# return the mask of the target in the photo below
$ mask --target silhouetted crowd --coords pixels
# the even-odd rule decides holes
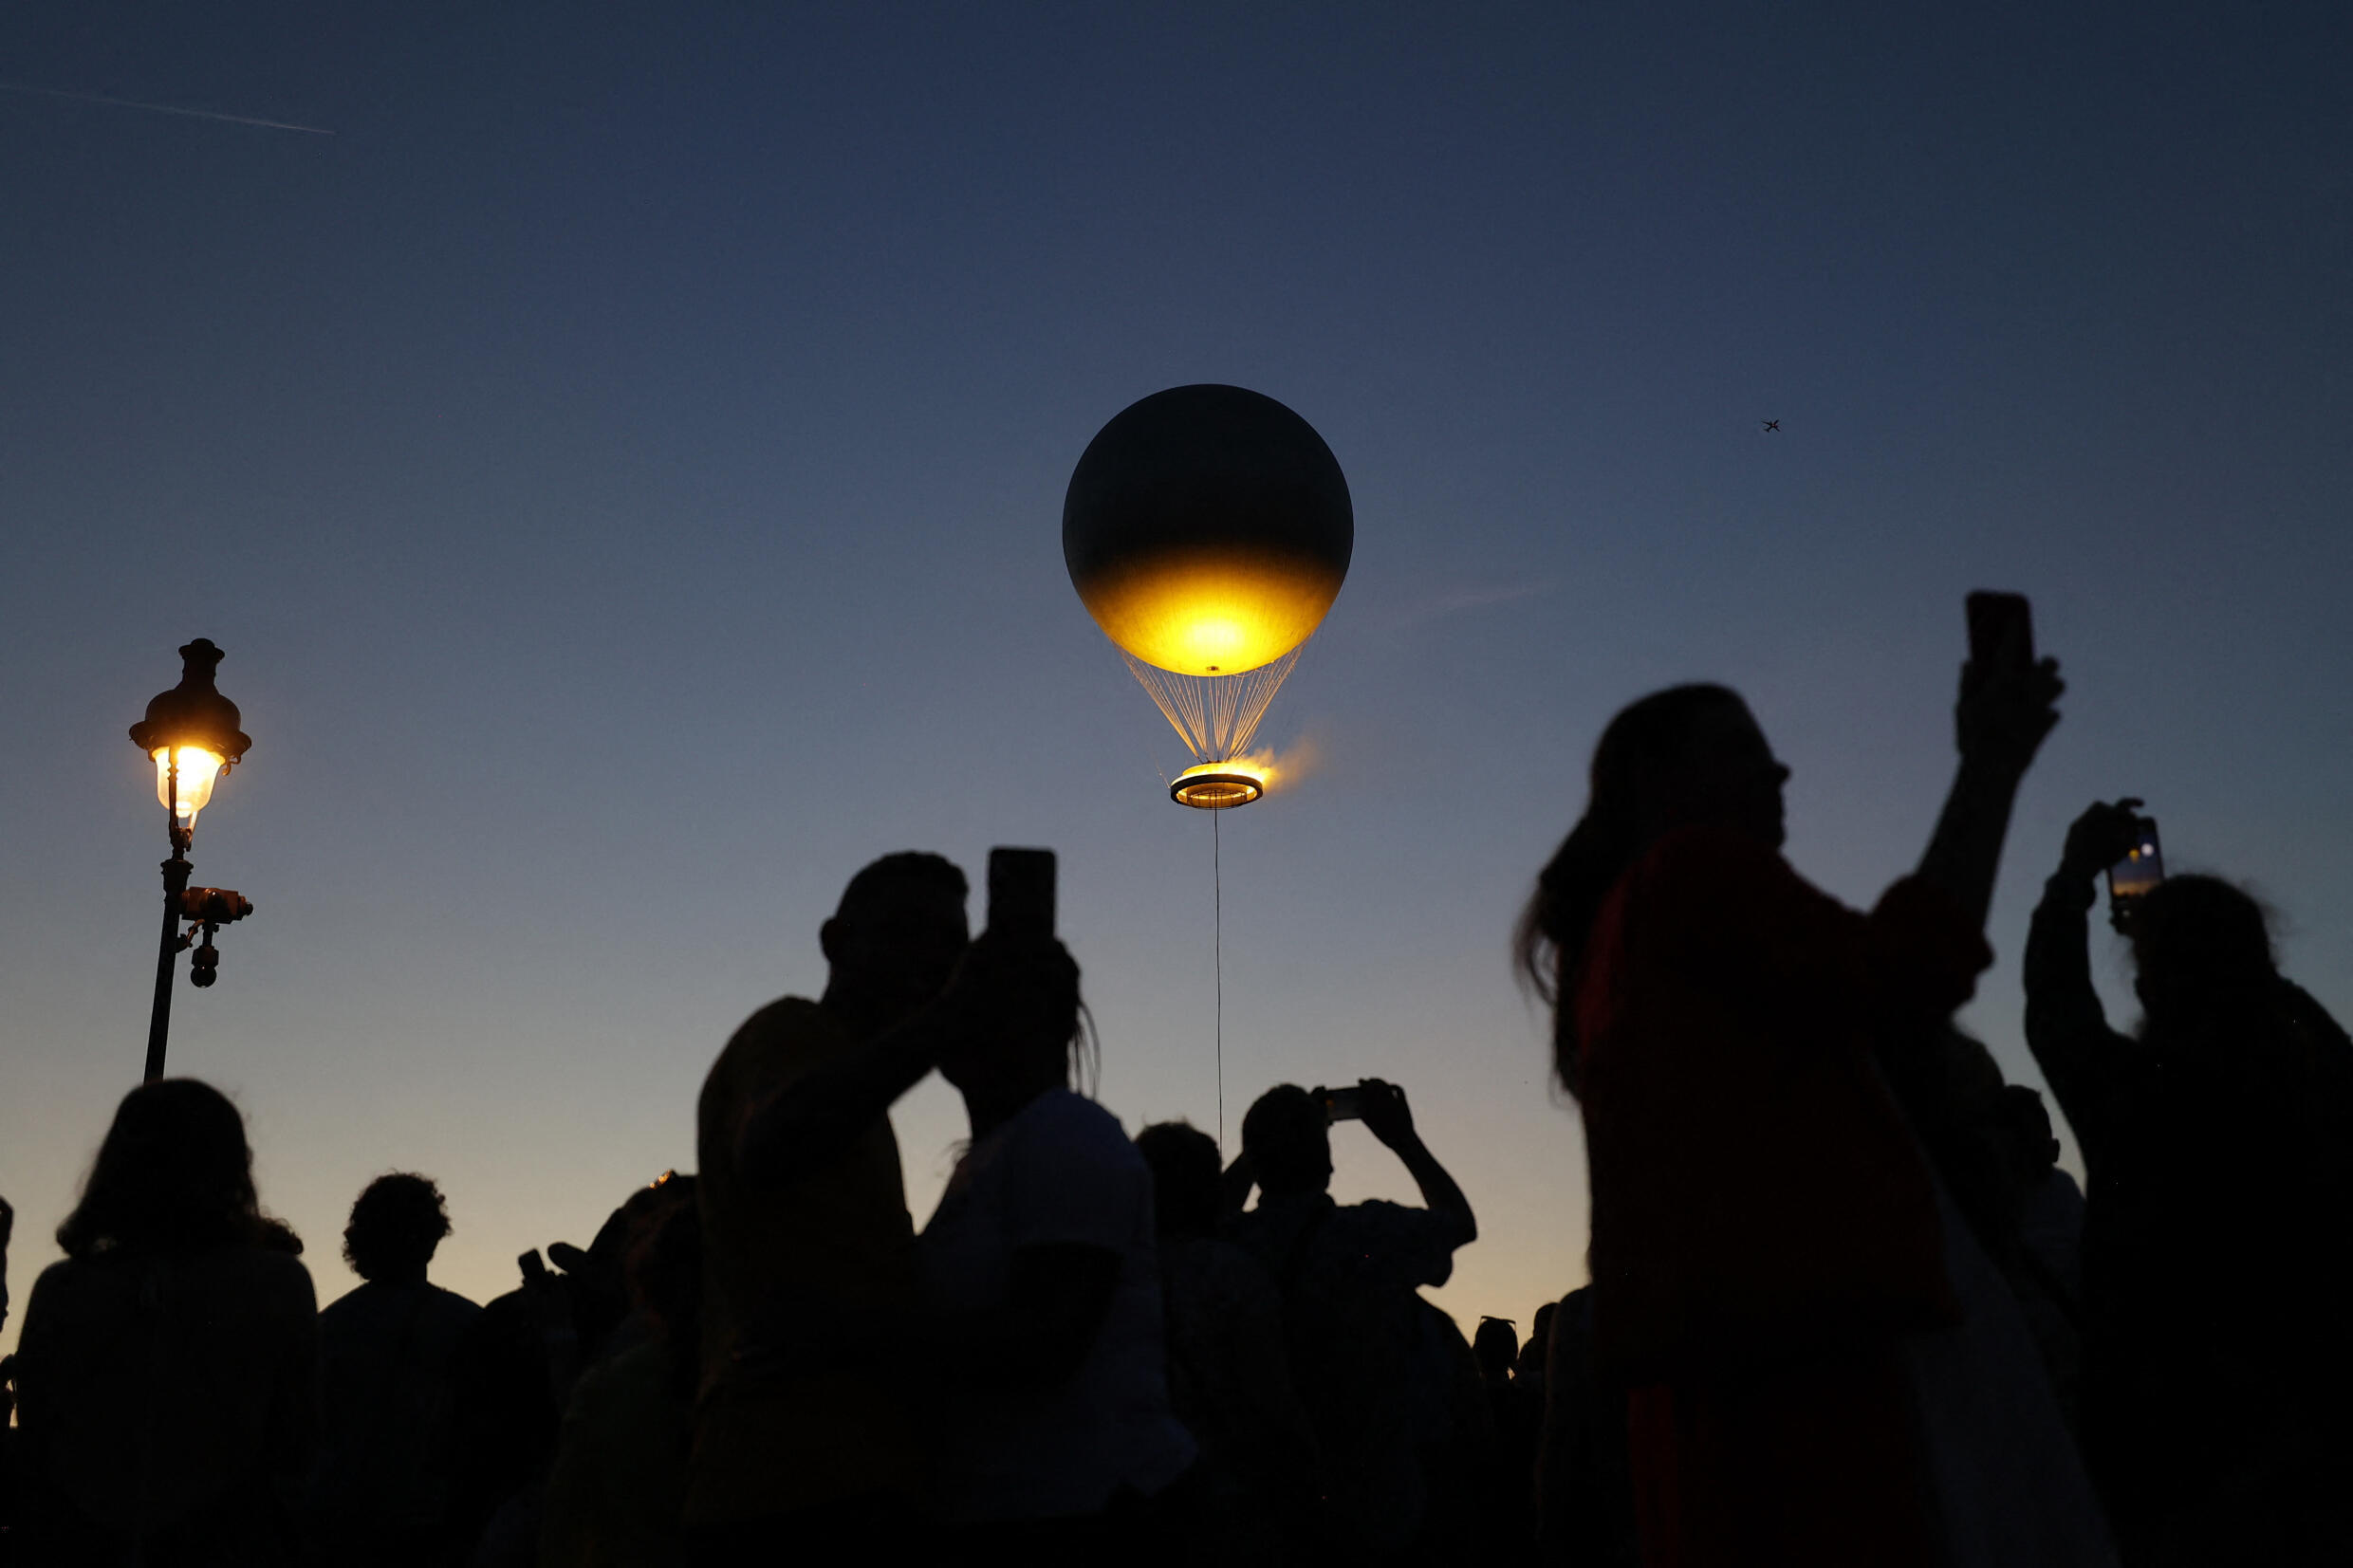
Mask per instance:
[[[362,1284],[321,1310],[295,1234],[261,1208],[241,1114],[204,1082],[165,1079],[125,1096],[25,1309],[0,1468],[0,1540],[10,1564],[695,1565],[783,1562],[1634,1565],[1655,1568],[2353,1563],[2353,1043],[2315,999],[2278,973],[2264,909],[2225,880],[2179,875],[2114,908],[2144,1016],[2132,1035],[2110,1027],[2090,978],[2094,880],[2132,844],[2133,802],[2092,805],[2070,829],[2024,947],[2027,1041],[2082,1147],[2088,1194],[2065,1172],[2046,1105],[1952,1022],[1992,957],[1983,933],[2015,789],[2057,717],[2055,663],[1980,655],[1963,671],[1955,781],[1918,866],[1862,913],[1815,890],[1781,857],[1785,767],[1732,691],[1679,686],[1628,706],[1599,738],[1584,807],[1520,917],[1519,958],[1553,1015],[1554,1067],[1583,1117],[1590,1177],[1590,1282],[1517,1322],[1488,1317],[1470,1338],[1418,1292],[1444,1283],[1478,1224],[1394,1084],[1269,1088],[1247,1112],[1238,1158],[1181,1121],[1126,1133],[1087,1093],[1098,1049],[1070,951],[1043,931],[968,931],[965,876],[934,854],[889,854],[857,874],[821,931],[827,987],[755,1011],[717,1054],[696,1102],[698,1169],[636,1189],[585,1245],[526,1252],[518,1289],[477,1305],[428,1279],[451,1218],[434,1180],[387,1173],[357,1195],[343,1245]],[[972,1135],[929,1222],[912,1225],[889,1109],[935,1070],[963,1095]],[[1352,1120],[1398,1157],[1422,1204],[1333,1201],[1333,1128]]]

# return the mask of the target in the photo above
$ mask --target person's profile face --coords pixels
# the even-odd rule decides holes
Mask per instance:
[[[970,940],[963,898],[941,887],[913,884],[878,890],[872,898],[836,917],[834,967],[861,994],[899,1017],[935,1001],[944,988]]]
[[[1695,723],[1683,773],[1683,815],[1686,821],[1716,822],[1733,828],[1777,850],[1787,837],[1784,789],[1791,771],[1775,757],[1758,724],[1744,705],[1725,702],[1707,712]]]

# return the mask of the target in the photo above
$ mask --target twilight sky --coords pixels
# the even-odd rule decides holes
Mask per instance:
[[[1789,858],[1834,894],[1862,903],[1915,861],[1942,796],[1965,590],[2023,589],[2071,691],[2021,804],[1991,930],[1999,957],[1967,1019],[2027,1082],[2016,954],[2066,821],[2094,795],[2146,796],[2173,864],[2245,878],[2280,908],[2288,970],[2352,1018],[2353,126],[2343,8],[1596,6],[255,6],[20,5],[0,15],[0,83],[327,128],[331,137],[0,90],[0,1188],[21,1210],[9,1278],[21,1304],[144,1042],[163,832],[149,766],[123,735],[194,636],[213,636],[255,745],[198,825],[195,877],[253,897],[209,994],[179,989],[171,1066],[229,1089],[250,1117],[265,1201],[304,1233],[323,1301],[353,1283],[337,1252],[350,1197],[389,1168],[436,1175],[457,1222],[435,1278],[479,1299],[510,1286],[519,1250],[588,1234],[633,1185],[693,1162],[693,1098],[728,1031],[769,997],[823,984],[815,931],[850,872],[887,849],[936,847],[979,876],[992,842],[1057,847],[1065,925],[1103,1034],[1102,1098],[1129,1128],[1175,1115],[1214,1128],[1210,822],[1161,791],[1185,754],[1070,592],[1058,549],[1064,485],[1101,423],[1161,386],[1229,380],[1278,397],[1320,429],[1349,476],[1358,520],[1353,576],[1261,734],[1312,766],[1223,825],[1227,1127],[1268,1083],[1395,1078],[1482,1221],[1440,1302],[1520,1319],[1584,1278],[1584,1153],[1506,951],[1517,903],[1583,802],[1583,763],[1611,710],[1677,678],[1733,682],[1791,766]],[[964,1118],[935,1080],[896,1114],[913,1211],[929,1214]],[[1412,1196],[1394,1158],[1341,1129],[1339,1195]],[[2121,1023],[2126,971],[2103,927],[2094,966]]]

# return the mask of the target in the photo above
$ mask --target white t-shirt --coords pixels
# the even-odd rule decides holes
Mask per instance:
[[[940,1504],[951,1522],[1055,1518],[1101,1513],[1122,1488],[1149,1497],[1180,1476],[1195,1456],[1193,1441],[1171,1412],[1167,1393],[1161,1298],[1156,1251],[1153,1187],[1148,1168],[1111,1114],[1073,1092],[1055,1088],[973,1144],[919,1240],[926,1280],[936,1304],[950,1312],[987,1309],[1005,1301],[1013,1252],[1028,1245],[1084,1245],[1115,1252],[1121,1263],[1108,1310],[1086,1354],[1069,1379],[1048,1390],[958,1384],[947,1390],[939,1418]]]

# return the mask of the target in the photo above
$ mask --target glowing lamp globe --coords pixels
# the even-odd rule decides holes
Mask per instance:
[[[1306,640],[1330,608],[1345,577],[1354,543],[1353,512],[1344,475],[1328,447],[1306,421],[1275,399],[1239,387],[1203,384],[1173,388],[1145,397],[1120,413],[1095,435],[1079,461],[1066,490],[1063,533],[1065,564],[1082,602],[1110,639],[1137,661],[1179,675],[1214,678],[1237,675],[1280,660]]]
[[[179,685],[152,698],[142,720],[129,729],[131,740],[153,758],[157,767],[158,802],[171,810],[179,828],[192,828],[197,814],[210,802],[216,781],[241,759],[252,742],[241,729],[239,707],[216,691],[215,672],[224,653],[206,637],[182,646],[183,673]]]

